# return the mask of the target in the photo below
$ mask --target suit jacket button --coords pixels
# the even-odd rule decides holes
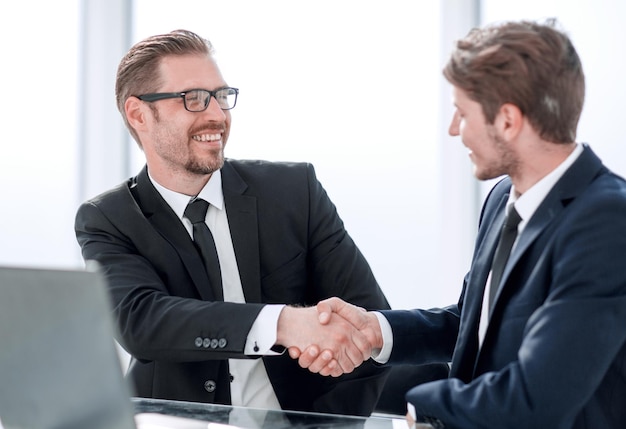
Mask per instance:
[[[216,349],[218,346],[218,340],[216,339],[212,339],[210,343],[210,347],[214,349]]]
[[[204,348],[208,348],[210,346],[211,342],[212,341],[208,338],[206,338],[203,340],[203,344],[202,344]]]
[[[223,348],[226,347],[227,343],[227,340],[224,338],[220,338],[218,344],[219,348]]]
[[[203,343],[203,339],[201,337],[197,337],[194,342],[195,346],[198,347],[202,347]]]
[[[215,391],[216,387],[216,382],[212,380],[208,380],[204,383],[204,387],[207,392],[212,393]]]

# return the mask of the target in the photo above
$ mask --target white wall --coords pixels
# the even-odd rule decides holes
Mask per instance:
[[[471,0],[442,0],[438,2],[345,0],[294,1],[137,0],[137,24],[132,41],[153,33],[186,26],[213,40],[227,82],[241,89],[240,101],[233,113],[233,128],[226,154],[231,157],[311,161],[352,234],[364,252],[394,307],[446,305],[456,299],[469,258],[474,233],[477,204],[474,194],[476,186],[461,142],[446,136],[449,113],[449,90],[440,73],[452,39],[466,33]],[[104,190],[137,170],[142,158],[134,144],[121,137],[102,137],[95,127],[120,127],[121,118],[89,109],[82,121],[78,88],[97,75],[79,76],[81,46],[98,35],[107,37],[127,24],[114,13],[99,13],[84,25],[80,23],[81,5],[121,7],[126,0],[67,0],[60,2],[33,0],[26,2],[3,2],[0,6],[0,32],[3,42],[3,65],[0,74],[3,83],[2,142],[0,149],[0,265],[78,266],[82,264],[73,232],[74,213],[83,196]],[[626,31],[621,24],[626,16],[626,5],[616,0],[581,0],[574,6],[562,0],[531,0],[521,3],[483,0],[483,21],[557,16],[575,41],[587,73],[588,95],[579,133],[580,141],[588,141],[613,169],[626,176],[626,150],[620,143],[621,101],[626,98],[626,86],[620,77],[626,61],[618,42],[626,39]],[[93,43],[91,60],[107,58],[96,66],[112,72],[117,65],[110,50],[105,55],[97,50],[119,49],[119,59],[127,48]],[[112,82],[93,82],[100,87],[101,109],[115,110]],[[91,155],[79,169],[79,158],[98,149],[105,153],[119,153],[126,144],[133,157],[130,170],[123,155],[110,155],[109,160]],[[329,86],[345,90],[344,102],[336,104],[337,96],[323,97]]]
[[[165,0],[137,0],[135,40],[180,28],[190,29],[211,40],[216,50],[218,62],[228,84],[241,89],[237,107],[232,111],[233,123],[226,153],[229,157],[313,162],[320,179],[335,203],[349,231],[370,262],[377,278],[394,306],[443,304],[449,302],[444,290],[434,288],[439,266],[438,260],[440,199],[438,134],[440,69],[439,42],[440,6],[438,2],[335,0],[301,1],[279,0],[226,2],[198,0],[183,0],[175,3]],[[451,299],[457,299],[459,282],[455,282]]]
[[[17,1],[1,2],[0,7],[0,38],[2,42],[2,66],[0,70],[3,108],[0,113],[0,265],[15,265],[76,266],[80,261],[74,237],[73,222],[77,199],[77,99],[79,32],[78,18],[79,14],[78,0],[68,0],[61,2],[35,1]]]

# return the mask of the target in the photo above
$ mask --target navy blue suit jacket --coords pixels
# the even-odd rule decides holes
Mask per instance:
[[[484,205],[472,262],[458,304],[444,309],[428,311],[418,310],[384,312],[392,326],[394,342],[390,363],[399,362],[451,361],[450,378],[416,386],[406,394],[407,400],[414,405],[419,416],[434,417],[450,428],[596,428],[611,429],[626,428],[626,183],[604,167],[599,159],[586,144],[583,152],[549,193],[525,227],[506,266],[483,344],[479,350],[478,329],[484,289],[504,216],[504,210],[511,184],[508,178],[498,183],[488,196]]]
[[[76,218],[75,229],[84,259],[99,261],[108,280],[122,345],[134,357],[128,374],[138,396],[199,402],[226,403],[230,401],[228,358],[245,358],[244,349],[247,334],[261,309],[267,303],[314,305],[320,300],[334,295],[369,309],[390,308],[363,256],[349,235],[310,164],[227,160],[222,169],[222,184],[231,235],[247,305],[226,302],[208,286],[208,277],[191,239],[179,219],[152,185],[145,169],[136,177],[80,206]],[[369,415],[373,410],[386,378],[386,370],[369,363],[340,378],[323,377],[303,369],[286,354],[263,358],[268,375],[283,409],[363,415]]]

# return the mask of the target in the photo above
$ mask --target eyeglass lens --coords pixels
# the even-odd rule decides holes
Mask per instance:
[[[192,90],[185,93],[184,100],[187,110],[197,112],[205,110],[209,106],[211,95],[210,91],[198,89],[196,90]],[[236,100],[236,91],[231,88],[224,88],[213,92],[213,95],[220,107],[225,110],[231,109],[234,107]]]

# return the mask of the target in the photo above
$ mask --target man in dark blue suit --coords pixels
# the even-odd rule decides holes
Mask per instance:
[[[452,85],[455,111],[448,133],[461,138],[475,167],[475,177],[484,180],[505,176],[490,192],[483,207],[473,258],[458,303],[443,309],[365,312],[334,297],[317,305],[323,324],[332,311],[346,318],[365,333],[375,351],[371,356],[381,364],[451,362],[450,378],[416,386],[407,393],[409,422],[426,421],[437,427],[462,428],[626,428],[626,190],[626,182],[606,168],[588,145],[576,143],[576,129],[584,99],[584,77],[580,60],[569,38],[550,23],[510,22],[471,31],[457,46],[443,72]],[[513,230],[517,237],[501,275],[497,273],[494,257],[506,214],[516,211],[521,221]],[[341,372],[330,351],[324,351],[315,359],[310,350],[300,356],[300,364],[314,372],[337,375]]]

